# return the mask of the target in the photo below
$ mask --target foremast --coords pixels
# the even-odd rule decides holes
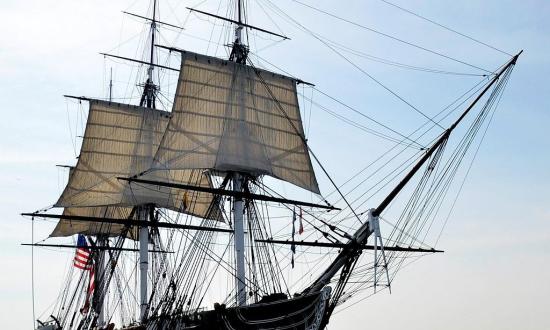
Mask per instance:
[[[96,286],[103,287],[102,283],[106,280],[107,270],[106,263],[107,259],[108,235],[98,235],[96,239],[96,244],[99,248],[96,255],[96,259],[92,266],[95,267],[96,280],[99,285]],[[105,323],[105,306],[104,302],[105,298],[105,293],[100,290],[95,290],[94,292],[93,303],[98,314],[97,323],[98,325],[103,326]]]

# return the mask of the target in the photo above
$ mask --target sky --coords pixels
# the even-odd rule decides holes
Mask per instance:
[[[550,1],[447,1],[393,0],[397,4],[513,55],[524,49],[438,246],[446,252],[425,258],[404,269],[392,284],[392,293],[383,292],[336,312],[328,328],[333,329],[549,329],[550,287],[550,138],[549,85]],[[142,58],[143,22],[121,14],[123,10],[146,14],[149,1],[63,0],[2,1],[0,8],[0,97],[4,103],[0,128],[0,197],[4,212],[0,224],[0,322],[9,329],[29,329],[32,321],[31,250],[19,244],[31,242],[31,222],[18,214],[39,209],[54,203],[65,183],[66,173],[55,164],[74,164],[84,120],[78,104],[64,99],[62,94],[105,97],[109,71],[113,67],[114,96],[119,102],[138,102],[140,77],[124,62],[106,60],[99,52]],[[480,74],[478,67],[494,70],[508,60],[509,56],[415,17],[378,0],[356,1],[301,1],[339,16],[471,64],[467,65],[438,56],[322,14],[291,0],[276,1],[277,5],[310,30],[352,49],[397,62],[459,73]],[[250,23],[290,36],[287,42],[255,33],[250,42],[252,52],[294,75],[401,132],[410,132],[425,119],[315,38],[290,25],[281,16],[263,14],[267,1],[250,4]],[[387,142],[349,126],[321,112],[314,112],[306,131],[311,146],[336,182],[342,182],[388,146]],[[410,71],[345,54],[353,62],[428,115],[432,115],[478,81],[479,77]],[[211,55],[226,56],[225,39],[219,26],[212,30],[212,21],[187,13],[186,6],[217,12],[219,2],[160,0],[162,21],[185,26],[184,32],[165,31],[159,42]],[[37,317],[47,310],[57,294],[66,263],[72,252],[35,248],[35,305]],[[34,227],[35,241],[45,239],[54,224],[37,222]],[[346,111],[317,93],[315,101]],[[173,91],[173,74],[162,91],[168,95]],[[321,191],[331,191],[327,179],[320,177]],[[165,64],[177,66],[177,60],[171,57]],[[361,120],[347,112],[341,112],[352,119]],[[220,9],[228,5],[222,0]]]

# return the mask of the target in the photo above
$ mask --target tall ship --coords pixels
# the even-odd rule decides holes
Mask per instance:
[[[520,53],[513,55],[496,70],[479,74],[481,81],[434,117],[427,116],[366,72],[363,73],[425,117],[425,123],[411,134],[402,134],[384,125],[385,133],[373,132],[391,141],[393,146],[343,183],[335,180],[309,145],[302,108],[314,102],[298,91],[316,86],[281,70],[268,70],[255,61],[248,31],[283,39],[287,36],[250,23],[246,1],[231,1],[227,16],[190,8],[193,14],[224,25],[231,33],[227,58],[209,56],[159,42],[159,28],[180,28],[160,19],[157,0],[152,0],[150,14],[126,13],[148,23],[146,57],[139,59],[110,54],[105,57],[137,64],[144,70],[139,103],[127,104],[108,99],[65,95],[87,107],[87,118],[76,163],[68,166],[68,182],[52,208],[22,214],[27,218],[58,221],[49,239],[66,238],[66,245],[33,240],[31,248],[46,247],[74,250],[58,298],[42,318],[36,318],[36,329],[326,329],[332,315],[348,302],[390,289],[395,276],[411,258],[441,252],[426,238],[436,229],[436,220],[446,221],[444,208],[453,209],[446,201],[459,170],[472,164],[463,160],[476,153]],[[175,72],[178,76],[169,112],[160,108],[158,72]],[[179,68],[158,62],[159,52],[179,60]],[[342,48],[331,42],[327,47],[341,56]],[[369,154],[360,144],[352,147],[359,153]],[[308,29],[290,15],[287,21]],[[322,190],[318,183],[319,175],[328,184]],[[326,148],[339,148],[336,139]],[[280,192],[281,183],[291,188]],[[311,36],[325,43],[318,34]]]

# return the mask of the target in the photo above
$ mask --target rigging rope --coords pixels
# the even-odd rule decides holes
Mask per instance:
[[[315,87],[312,87],[312,90],[314,90],[329,98],[348,109],[373,122],[400,136],[405,140],[409,140],[420,148],[424,147],[416,141],[410,139],[410,136],[408,137],[375,119],[350,106],[342,101]],[[391,137],[385,134],[369,128],[364,127],[360,129],[368,130],[370,133],[383,138],[389,139],[395,142],[403,143],[403,141],[398,141]],[[280,68],[275,65],[267,60],[254,53],[249,53],[249,55],[252,55],[265,62],[277,69],[283,72],[291,77],[298,80],[295,76]],[[330,111],[330,110],[316,102],[313,101],[313,99],[301,94],[306,100],[309,100],[312,105],[314,104],[321,109],[326,111]],[[344,119],[341,120],[350,121],[352,120],[344,117]],[[310,119],[311,117],[311,111],[310,113]],[[309,125],[309,119],[308,121],[308,127]]]
[[[359,222],[361,222],[359,217],[349,203],[327,171],[308,144],[306,139],[300,132],[277,99],[273,94],[271,90],[257,69],[249,58],[247,58],[249,65],[253,68],[256,75],[260,80],[264,86],[264,87],[270,96],[275,102],[279,110],[284,116],[288,121],[296,133],[300,138],[304,144],[318,164],[331,183],[342,197],[342,198],[348,206],[351,211],[355,214]]]
[[[404,98],[365,70],[337,50],[317,34],[307,28],[276,6],[271,1],[267,0],[275,8],[283,15],[289,19],[296,25],[322,43],[328,48],[370,79],[385,90],[412,109],[438,126],[443,130],[444,128],[428,116],[418,108]]]
[[[479,40],[455,30],[433,20],[421,15],[414,12],[410,10],[393,3],[386,0],[378,0],[396,8],[433,24],[449,31],[466,38],[477,43],[485,46],[508,56],[513,57],[514,55],[497,48]]]
[[[488,117],[490,117],[470,165],[475,158],[491,120],[511,73],[512,67],[504,73],[501,80],[497,83],[485,104],[468,129],[466,134],[460,141],[452,154],[444,164],[443,168],[438,171],[436,165],[441,159],[443,148],[441,148],[433,154],[430,162],[427,166],[424,173],[401,215],[399,220],[394,227],[388,240],[411,246],[414,240],[420,236],[436,206],[440,205],[440,200],[448,191],[451,181],[456,175],[459,166],[477,134]],[[389,253],[388,263],[393,265],[395,259],[397,263],[392,267],[393,271],[391,278],[394,279],[398,271],[404,266],[405,258],[397,258],[403,254]],[[352,283],[352,287],[348,290],[349,294],[346,299],[358,292],[367,288],[368,282],[360,279],[356,282]],[[433,174],[434,178],[431,185],[428,184],[429,177]],[[410,240],[403,240],[403,235],[409,236]],[[356,275],[363,275],[361,270]],[[431,230],[429,225],[427,231]],[[430,202],[432,206],[428,208]]]
[[[510,72],[504,79],[505,79],[503,90],[498,97],[498,99],[490,117],[489,121],[483,133],[479,143],[475,151],[472,159],[469,165],[465,175],[461,183],[457,193],[454,199],[450,209],[447,215],[440,232],[437,237],[434,246],[437,246],[442,234],[453,211],[457,201],[472,167],[475,160],[482,144],[484,140],[497,108],[503,95],[503,92],[507,85],[508,84]]]
[[[316,11],[352,25],[391,39],[399,42],[422,50],[442,57],[450,60],[485,72],[490,74],[494,74],[494,72],[452,57],[416,44],[415,44],[385,33],[366,26],[350,20],[345,18],[340,17],[336,15],[326,11],[307,4],[302,2],[298,0],[292,0],[292,1]]]

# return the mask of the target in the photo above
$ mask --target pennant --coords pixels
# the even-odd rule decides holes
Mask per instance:
[[[187,210],[189,206],[188,192],[186,191],[184,192],[183,201],[183,210]]]
[[[303,216],[301,206],[299,209],[299,231],[298,231],[300,235],[303,234],[304,230],[303,223]]]
[[[294,267],[294,256],[296,248],[295,243],[294,245],[295,229],[296,215],[295,208],[293,208],[292,225],[292,240],[291,249],[292,253],[291,258],[291,265],[293,269]]]

